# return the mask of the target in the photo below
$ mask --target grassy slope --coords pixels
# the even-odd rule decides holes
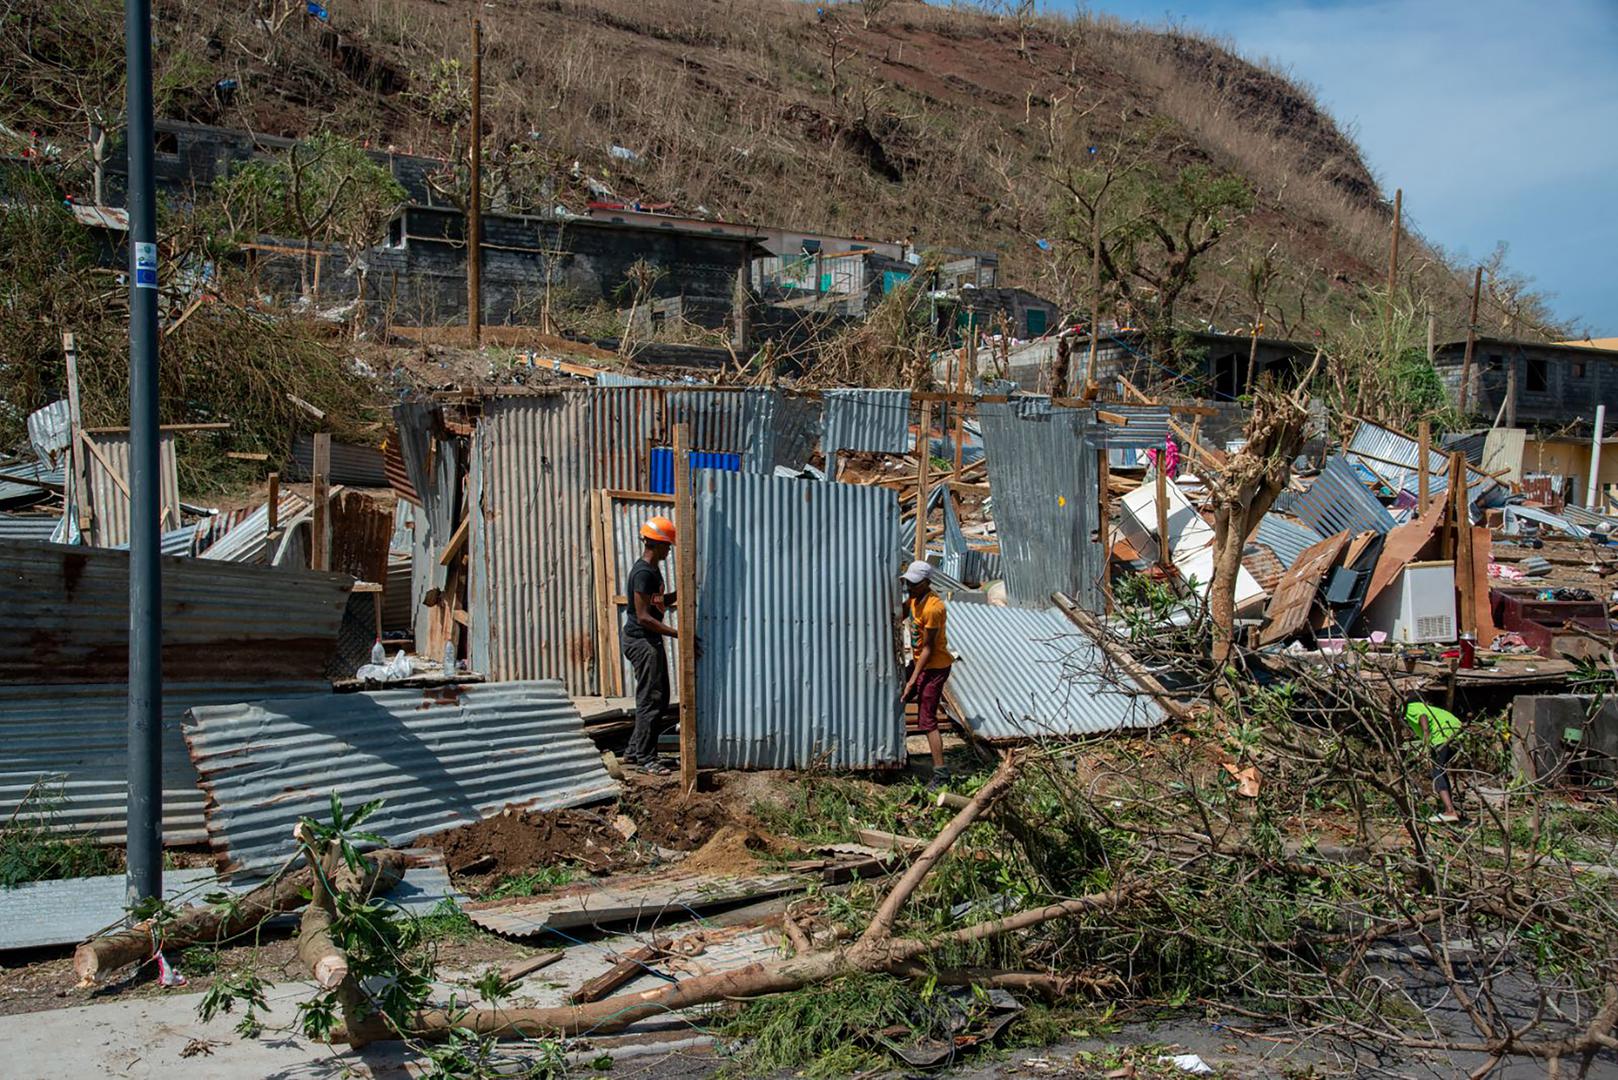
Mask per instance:
[[[1062,118],[1082,114],[1091,139],[1157,120],[1174,134],[1161,167],[1201,162],[1242,175],[1258,195],[1258,207],[1182,309],[1226,329],[1247,324],[1241,285],[1250,256],[1275,244],[1284,271],[1277,290],[1286,312],[1266,329],[1305,337],[1361,286],[1384,274],[1389,213],[1355,145],[1298,85],[1201,37],[1154,32],[1102,18],[1043,19],[1028,28],[973,11],[894,2],[866,27],[858,3],[838,6],[830,22],[795,0],[499,0],[483,4],[486,144],[523,147],[495,177],[519,203],[550,204],[537,179],[554,178],[560,201],[580,210],[586,197],[570,168],[608,181],[619,194],[742,219],[1004,252],[1003,277],[1069,303],[1084,301],[1082,282],[1062,284],[1032,240],[1051,231],[1040,219],[1051,205],[1039,177],[1053,106]],[[329,125],[377,144],[447,154],[462,137],[453,117],[469,54],[467,6],[428,0],[387,0],[334,4],[331,31],[293,15],[273,31],[237,6],[158,0],[160,94],[169,115],[293,136]],[[66,52],[92,87],[118,34],[118,7],[109,0],[31,0],[23,57]],[[1428,247],[1411,238],[1403,261],[1414,292],[1433,302],[1445,335],[1461,326],[1465,288]],[[0,84],[0,120],[59,126],[65,110],[18,91],[51,67],[24,60]],[[221,107],[208,89],[226,74],[242,84],[231,107]],[[642,160],[627,168],[606,153],[613,143],[636,149]],[[70,12],[72,32],[51,32]],[[52,88],[57,102],[77,91]]]

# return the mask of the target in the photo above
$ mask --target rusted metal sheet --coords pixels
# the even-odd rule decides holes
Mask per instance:
[[[896,494],[883,488],[815,483],[704,469],[695,478],[698,526],[697,633],[703,644],[697,672],[699,762],[727,768],[868,768],[902,763],[904,747],[896,641],[899,510]]]
[[[330,521],[331,551],[329,567],[332,571],[347,574],[360,580],[380,584],[384,583],[388,574],[388,563],[394,529],[394,515],[377,499],[361,491],[345,490],[332,499]]]
[[[1444,500],[1436,500],[1429,507],[1427,513],[1392,529],[1387,533],[1370,580],[1361,603],[1366,609],[1390,585],[1407,563],[1413,560],[1432,538],[1449,509]]]
[[[93,509],[91,537],[95,546],[112,547],[128,544],[130,535],[130,501],[119,481],[127,488],[130,476],[130,441],[127,433],[99,433],[84,436],[96,450],[88,455],[90,502]],[[178,528],[182,525],[174,432],[164,431],[159,435],[160,469],[158,484],[161,512],[161,527],[166,530]],[[116,474],[116,480],[108,465]]]
[[[1119,672],[1114,683],[1105,677],[1109,667],[1099,646],[1057,609],[1034,610],[994,606],[979,602],[954,601],[947,605],[947,636],[952,650],[961,656],[945,686],[957,713],[976,736],[994,742],[1067,737],[1154,726],[1166,719],[1163,708],[1148,694],[1132,692],[1135,685]]]
[[[692,450],[740,454],[744,472],[773,473],[773,428],[780,395],[774,389],[758,388],[739,391],[694,390],[665,392],[669,431],[674,424],[687,423],[690,428]]]
[[[669,442],[664,432],[664,401],[662,388],[620,387],[598,390],[590,394],[589,448],[592,487],[639,491],[649,490],[649,454],[655,438]]]
[[[165,683],[218,681],[224,673],[240,670],[249,681],[309,678],[319,674],[331,652],[352,581],[343,575],[260,567],[197,559],[165,557],[160,560],[164,624],[163,675]],[[7,596],[6,617],[0,624],[0,684],[41,684],[124,683],[127,677],[129,554],[124,551],[0,540],[0,594]]]
[[[773,431],[774,465],[798,470],[807,465],[820,442],[823,423],[823,408],[820,400],[800,394],[783,393],[779,400]]]
[[[244,516],[241,520],[203,550],[199,557],[208,560],[261,564],[267,562],[269,552],[268,507],[261,505]],[[278,528],[283,527],[309,508],[308,500],[293,492],[282,491],[278,500]]]
[[[477,820],[508,806],[552,810],[613,797],[618,793],[566,690],[556,681],[546,680],[464,685],[256,701],[192,709],[184,725],[185,741],[207,797],[207,833],[221,872],[261,877],[285,861],[289,835],[300,818],[329,819],[329,798],[334,792],[349,809],[376,798],[385,801],[364,826],[392,845]]]
[[[1329,537],[1304,551],[1282,578],[1265,611],[1270,623],[1264,627],[1260,637],[1260,646],[1283,640],[1303,629],[1311,615],[1313,603],[1325,574],[1335,564],[1351,535],[1345,530]]]
[[[0,683],[0,820],[6,820],[30,794],[61,797],[51,816],[53,826],[65,832],[85,834],[107,844],[124,842],[127,800],[128,690],[121,681],[84,684]],[[254,696],[329,695],[329,683],[314,679],[294,680],[254,679],[250,670],[233,679],[223,670],[218,681],[165,684],[163,693],[162,808],[163,841],[168,844],[191,844],[204,842],[203,797],[180,733],[180,718],[193,706],[227,703]]]
[[[599,668],[590,507],[589,399],[580,392],[553,395],[491,398],[473,437],[470,474],[469,592],[471,657],[474,669],[496,680],[558,678],[576,695],[599,693]]]
[[[329,481],[334,484],[371,488],[390,487],[382,448],[373,446],[334,442],[330,445]],[[290,479],[309,480],[313,465],[313,436],[301,435],[294,440],[292,468],[287,471]]]
[[[396,438],[391,438],[383,448],[383,464],[387,482],[401,501],[417,505],[421,504],[421,498],[411,481]]]

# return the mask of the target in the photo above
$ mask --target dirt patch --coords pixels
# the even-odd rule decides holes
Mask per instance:
[[[637,838],[660,847],[680,851],[696,851],[726,825],[752,825],[744,806],[736,806],[722,791],[685,794],[679,790],[677,777],[633,782],[625,792],[624,810],[638,825]]]
[[[441,849],[451,876],[503,876],[561,863],[571,863],[603,875],[644,861],[607,816],[583,810],[541,812],[508,810],[492,817],[423,839],[420,843]]]
[[[770,842],[763,836],[750,829],[735,825],[726,825],[718,829],[705,844],[679,863],[679,869],[683,872],[723,875],[738,875],[750,873],[757,868],[758,856],[770,848]]]

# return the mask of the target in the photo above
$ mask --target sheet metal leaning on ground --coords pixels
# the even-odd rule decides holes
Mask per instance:
[[[286,860],[292,829],[301,817],[329,819],[329,795],[335,791],[349,810],[377,797],[386,801],[364,827],[397,846],[422,835],[478,820],[510,805],[544,810],[574,806],[614,796],[618,790],[584,731],[580,716],[560,682],[543,681],[452,686],[262,701],[193,709],[183,727],[187,745],[207,796],[208,835],[222,873],[263,876]]]

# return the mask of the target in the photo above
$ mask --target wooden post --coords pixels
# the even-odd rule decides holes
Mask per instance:
[[[1085,380],[1085,396],[1089,395],[1089,388],[1097,379],[1100,310],[1101,304],[1100,273],[1101,227],[1101,201],[1098,196],[1094,211],[1092,225],[1092,255],[1091,282],[1092,300],[1089,350]]]
[[[314,570],[329,570],[330,549],[329,530],[329,497],[330,433],[315,433],[313,443],[312,480],[312,510],[310,556],[310,568]]]
[[[1104,447],[1097,451],[1098,459],[1098,511],[1099,515],[1097,531],[1098,540],[1102,550],[1101,566],[1102,570],[1101,588],[1103,597],[1105,614],[1111,615],[1113,602],[1110,584],[1110,562],[1111,554],[1110,525],[1110,462],[1109,451]]]
[[[1521,349],[1517,348],[1516,354],[1510,356],[1507,361],[1507,386],[1505,399],[1503,403],[1505,426],[1509,428],[1515,428],[1518,381],[1518,369],[1521,358]]]
[[[977,337],[974,319],[969,325],[970,337],[969,343],[964,347],[956,385],[956,393],[964,396],[967,392],[968,380],[967,372],[969,364],[975,376],[976,367]],[[954,476],[959,479],[963,469],[965,404],[959,401],[954,404],[955,420],[953,437],[954,447]]]
[[[1427,358],[1429,366],[1434,366],[1436,362],[1436,314],[1429,309],[1427,321]]]
[[[918,485],[913,558],[918,561],[925,559],[927,538],[927,510],[930,464],[930,434],[932,414],[932,400],[924,400],[921,405],[920,422],[918,429],[916,454],[918,463]]]
[[[689,425],[675,424],[673,436],[676,585],[676,593],[679,604],[677,624],[680,668],[679,697],[679,740],[681,789],[690,794],[697,787],[697,668],[695,530],[693,494],[691,487]]]
[[[1467,476],[1466,462],[1463,454],[1457,452],[1451,457],[1450,488],[1453,500],[1455,526],[1454,567],[1457,595],[1457,626],[1460,633],[1476,635],[1476,583],[1474,577],[1473,548],[1473,533],[1468,511],[1469,501],[1466,482]]]
[[[1161,567],[1167,568],[1172,565],[1169,540],[1167,498],[1167,477],[1165,468],[1166,454],[1161,446],[1158,450],[1155,472],[1156,515],[1159,550],[1158,562]]]
[[[1387,284],[1389,305],[1388,320],[1391,327],[1394,294],[1397,278],[1400,236],[1402,221],[1402,189],[1397,189],[1395,194]]]
[[[1461,383],[1459,393],[1459,410],[1464,420],[1468,412],[1471,372],[1476,336],[1476,330],[1482,273],[1482,266],[1476,267],[1467,332],[1467,337],[1461,372]]]
[[[81,533],[87,534],[91,527],[91,511],[87,461],[84,453],[77,363],[76,340],[72,332],[64,332],[62,337],[70,415],[70,463],[78,527]]]
[[[480,19],[473,19],[471,33],[472,56],[471,60],[470,179],[467,220],[468,249],[467,253],[468,323],[471,344],[477,347],[481,341],[481,27]]]
[[[280,477],[278,472],[271,472],[268,477],[267,518],[267,533],[274,534],[279,525],[279,499]]]
[[[1450,511],[1447,516],[1449,527],[1441,529],[1440,552],[1440,559],[1456,559],[1458,554],[1458,545],[1461,523],[1468,520],[1464,513],[1464,503],[1457,504],[1455,494],[1457,487],[1465,489],[1465,473],[1464,456],[1457,454],[1451,456],[1447,474],[1449,505]],[[1459,477],[1457,475],[1457,459],[1461,460]],[[1457,509],[1461,510],[1460,521],[1455,520],[1457,516]],[[1457,579],[1460,573],[1457,567]],[[1464,494],[1460,497],[1464,500]]]
[[[1421,419],[1418,428],[1418,490],[1417,494],[1418,502],[1416,510],[1418,517],[1426,511],[1429,503],[1430,481],[1429,475],[1430,439],[1430,421]]]

